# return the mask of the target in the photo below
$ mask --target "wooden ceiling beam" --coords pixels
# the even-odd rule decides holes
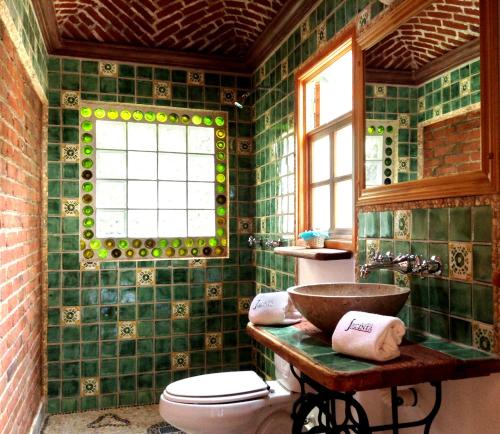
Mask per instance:
[[[59,49],[61,45],[61,38],[57,21],[54,5],[52,0],[32,0],[35,12],[46,46],[47,51],[51,54],[53,50]]]
[[[143,63],[147,64],[162,65],[191,69],[200,69],[208,71],[219,71],[244,74],[250,73],[244,62],[237,59],[221,56],[173,51],[158,48],[140,47],[125,45],[70,40],[62,39],[60,47],[49,53],[54,55],[116,61],[121,62]]]

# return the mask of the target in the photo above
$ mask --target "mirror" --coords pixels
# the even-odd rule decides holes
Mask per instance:
[[[498,77],[498,3],[481,0],[462,0],[460,5],[442,0],[426,1],[407,0],[396,6],[359,35],[358,41],[364,55],[364,64],[359,82],[364,88],[362,118],[357,125],[362,132],[358,136],[358,172],[359,180],[358,203],[383,203],[389,200],[398,201],[494,192],[498,189],[498,128],[494,125],[498,110],[498,79],[492,80],[487,77]],[[469,186],[458,188],[468,180]],[[440,186],[437,191],[432,191],[432,186]]]
[[[480,108],[479,0],[462,0],[460,6],[453,6],[449,2],[435,1],[405,22],[365,52],[365,173],[366,187],[404,182],[431,176],[443,176],[463,173],[480,169],[480,141],[476,140],[472,143],[469,139],[468,122],[459,119],[472,110],[478,113]],[[443,121],[449,128],[438,127]],[[478,164],[473,164],[472,156]]]

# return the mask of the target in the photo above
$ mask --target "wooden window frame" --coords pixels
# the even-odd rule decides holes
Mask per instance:
[[[359,69],[362,65],[361,53],[356,41],[355,26],[351,25],[341,34],[330,41],[323,47],[297,71],[295,83],[296,105],[296,116],[295,120],[297,149],[296,154],[296,239],[299,244],[298,233],[311,229],[311,193],[310,170],[311,161],[308,137],[313,134],[319,134],[326,129],[331,128],[333,124],[344,121],[346,116],[350,117],[353,134],[353,170],[352,174],[353,186],[353,223],[351,236],[339,236],[325,241],[325,247],[356,251],[356,243],[357,223],[354,200],[357,196],[357,167],[355,163],[357,156],[357,151],[354,145],[357,141],[357,135],[362,134],[363,130],[359,131],[359,117],[363,108],[355,101],[363,101],[364,87],[362,81],[363,75],[359,73]],[[352,51],[353,73],[353,96],[352,112],[344,115],[310,132],[306,132],[306,83],[312,79],[349,51]]]

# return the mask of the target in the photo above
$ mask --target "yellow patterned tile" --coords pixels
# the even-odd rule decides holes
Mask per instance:
[[[66,306],[68,307],[63,307],[61,311],[61,323],[64,325],[79,325],[81,320],[81,318],[80,307],[76,306]]]
[[[222,333],[209,333],[206,335],[205,342],[205,346],[207,351],[211,351],[218,350],[222,349]]]
[[[171,356],[171,365],[173,370],[182,370],[189,369],[190,365],[190,361],[189,354],[184,352],[174,352]]]
[[[135,339],[137,336],[137,328],[136,321],[119,321],[118,334],[119,339],[125,340],[128,339]]]
[[[172,302],[172,319],[184,319],[189,318],[190,314],[190,302],[186,301],[181,301],[183,302]]]

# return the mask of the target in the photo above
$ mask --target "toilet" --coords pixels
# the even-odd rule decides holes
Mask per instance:
[[[265,381],[253,371],[238,371],[218,373],[196,376],[177,381],[167,386],[160,399],[159,411],[165,421],[188,434],[274,434],[291,432],[292,426],[291,412],[293,404],[301,387],[291,373],[287,362],[275,355],[276,381]]]

